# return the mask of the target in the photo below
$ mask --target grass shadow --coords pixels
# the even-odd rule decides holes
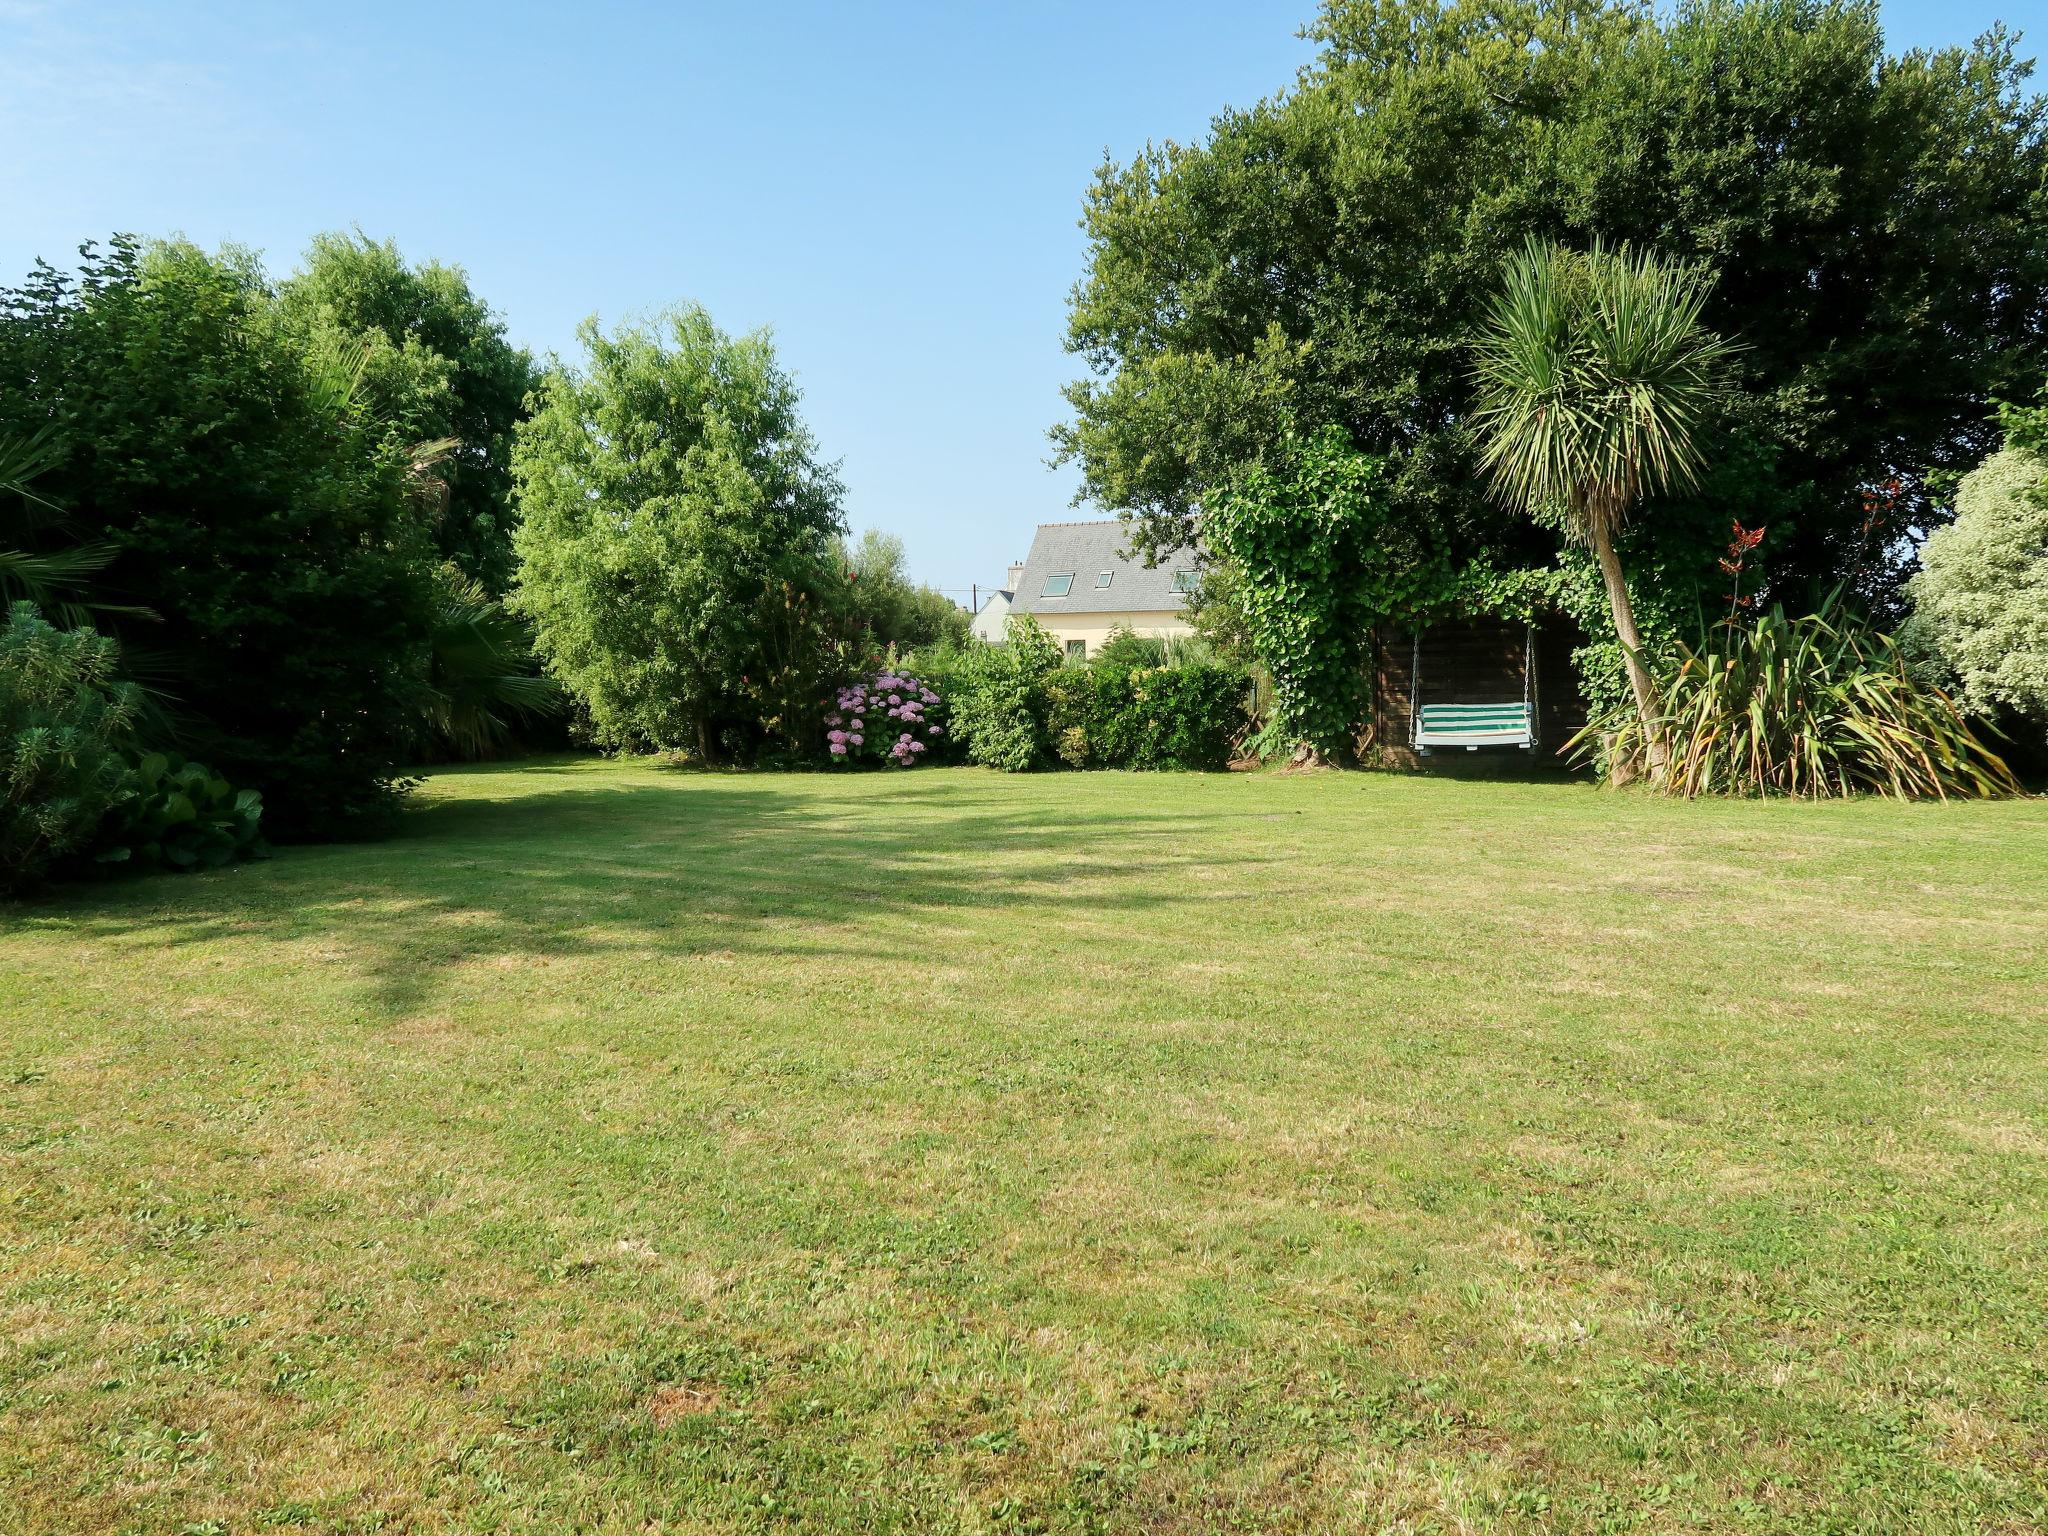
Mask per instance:
[[[327,945],[371,978],[369,1001],[380,1011],[407,1012],[429,1002],[443,973],[484,957],[576,958],[607,955],[899,956],[908,964],[929,952],[915,925],[892,928],[871,921],[878,912],[943,927],[948,910],[1010,913],[1022,933],[1096,882],[1114,883],[1117,907],[1127,913],[1199,899],[1168,878],[1184,823],[1142,806],[1076,815],[1060,795],[1018,795],[1016,785],[972,775],[786,779],[702,774],[528,787],[529,776],[575,773],[573,764],[517,765],[502,773],[508,792],[429,796],[407,812],[400,835],[384,844],[287,849],[271,861],[211,875],[73,892],[34,910],[30,920],[136,955],[220,941]],[[490,770],[467,769],[459,778],[491,778]]]

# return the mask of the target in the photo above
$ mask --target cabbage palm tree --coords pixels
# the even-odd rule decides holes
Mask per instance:
[[[1504,284],[1477,345],[1479,461],[1501,500],[1540,518],[1557,520],[1592,550],[1600,569],[1644,732],[1653,778],[1662,780],[1668,756],[1656,687],[1646,663],[1614,537],[1627,515],[1649,495],[1695,485],[1701,461],[1698,437],[1727,392],[1727,365],[1735,349],[1703,326],[1700,316],[1714,279],[1703,267],[1664,259],[1653,251],[1595,245],[1585,253],[1534,240],[1506,266]]]

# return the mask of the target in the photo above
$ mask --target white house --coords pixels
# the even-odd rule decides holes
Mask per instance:
[[[1012,564],[1008,569],[1006,586],[992,592],[976,613],[970,629],[975,638],[992,643],[1005,639],[1007,619],[1012,610],[1016,590],[1024,571],[1023,564]]]

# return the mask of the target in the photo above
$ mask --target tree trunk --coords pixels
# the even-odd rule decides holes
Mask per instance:
[[[1668,765],[1668,748],[1661,719],[1661,704],[1652,678],[1642,658],[1642,640],[1633,615],[1621,564],[1614,547],[1610,524],[1607,518],[1592,519],[1591,540],[1607,592],[1615,628],[1622,649],[1643,730],[1652,782],[1661,786],[1665,782]]]

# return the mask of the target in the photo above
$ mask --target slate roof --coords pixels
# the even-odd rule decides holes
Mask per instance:
[[[1120,612],[1179,612],[1185,605],[1185,596],[1172,590],[1175,571],[1193,569],[1193,556],[1185,550],[1148,569],[1139,555],[1125,555],[1127,531],[1119,519],[1041,524],[1037,529],[1014,600],[1013,612],[1045,615]],[[1069,573],[1074,577],[1068,597],[1043,597],[1048,576]],[[1097,586],[1101,572],[1111,572],[1109,587]]]

